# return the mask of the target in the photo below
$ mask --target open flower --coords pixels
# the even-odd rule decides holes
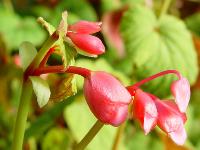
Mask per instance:
[[[183,145],[187,137],[187,136],[186,132],[184,128],[184,124],[186,120],[186,116],[185,114],[180,112],[176,104],[172,101],[167,100],[163,101],[156,99],[158,100],[155,100],[156,105],[158,113],[158,125],[163,131],[167,133],[174,142],[179,145]]]
[[[114,126],[118,126],[123,123],[126,119],[128,114],[128,106],[133,98],[131,96],[125,87],[115,78],[111,75],[105,72],[101,72],[97,71],[98,72],[91,72],[91,75],[85,78],[84,87],[84,94],[87,102],[91,110],[96,117],[102,122],[106,124],[110,124]]]
[[[188,80],[181,75],[178,71],[174,70],[167,70],[151,76],[131,86],[127,87],[128,90],[131,95],[134,96],[133,105],[133,116],[134,116],[140,121],[141,125],[144,130],[146,135],[156,124],[163,130],[163,131],[167,133],[172,140],[177,144],[179,145],[183,145],[187,137],[187,136],[186,132],[184,128],[184,124],[186,121],[186,116],[184,112],[185,112],[189,102],[190,96],[190,86]],[[172,95],[175,97],[175,102],[168,100],[160,100],[155,96],[149,93],[143,92],[139,87],[145,83],[150,81],[151,80],[164,75],[168,74],[171,73],[177,75],[179,79],[178,80],[173,82],[171,86]]]
[[[101,40],[98,38],[94,36],[90,35],[91,34],[98,32],[101,30],[101,22],[92,22],[84,21],[80,21],[74,24],[70,25],[69,24],[67,35],[72,41],[76,47],[89,55],[93,55],[91,56],[103,54],[105,52],[105,48]]]

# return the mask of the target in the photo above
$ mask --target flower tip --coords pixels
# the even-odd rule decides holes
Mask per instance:
[[[186,112],[187,107],[190,99],[190,86],[189,82],[186,78],[182,77],[178,80],[173,82],[171,86],[171,91],[174,97],[175,97],[175,101],[178,107],[181,112]]]
[[[185,142],[187,138],[187,135],[185,130],[183,126],[179,128],[179,130],[172,132],[168,133],[168,134],[173,141],[178,145],[183,145]]]

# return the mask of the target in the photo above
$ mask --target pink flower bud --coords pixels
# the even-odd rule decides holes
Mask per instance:
[[[190,85],[187,79],[183,77],[182,77],[178,80],[173,82],[171,86],[171,90],[174,97],[175,97],[175,101],[178,106],[179,110],[182,112],[186,112],[187,107],[190,99]]]
[[[72,25],[69,25],[69,26],[68,30],[76,33],[87,34],[92,34],[100,31],[101,29],[101,27],[102,23],[100,22],[94,22],[84,21],[80,21]]]
[[[98,38],[94,36],[85,34],[73,33],[68,33],[69,38],[70,38],[75,45],[80,49],[90,54],[97,55],[99,55],[105,52],[105,48],[101,40]]]
[[[176,104],[172,101],[161,101],[157,99],[156,101],[155,101],[158,113],[158,122],[157,120],[158,125],[162,130],[166,132],[175,143],[179,145],[183,145],[187,137],[187,136],[186,132],[184,128],[184,124],[186,120],[186,116],[185,114],[180,112]]]
[[[102,122],[106,124],[110,124],[114,126],[118,126],[124,122],[127,117],[128,113],[128,106],[132,99],[131,95],[129,93],[123,85],[115,78],[111,75],[107,73],[97,71],[99,72],[91,72],[91,74],[89,77],[85,78],[84,87],[84,94],[87,102],[91,110],[96,117]]]
[[[156,106],[152,98],[146,93],[139,89],[136,91],[133,103],[133,114],[140,122],[143,129],[145,133],[146,134],[147,134],[155,127],[157,120],[157,115],[158,117]]]

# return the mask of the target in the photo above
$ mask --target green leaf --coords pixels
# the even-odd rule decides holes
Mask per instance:
[[[21,60],[23,70],[25,71],[26,69],[32,61],[36,55],[37,53],[37,51],[33,44],[29,42],[26,41],[22,43],[19,48],[19,53]]]
[[[55,30],[56,32],[56,28],[52,25],[46,21],[41,17],[39,17],[38,20],[39,23],[48,31],[49,35],[52,35]]]
[[[67,74],[67,76],[60,80],[58,85],[57,85],[55,89],[55,85],[51,91],[52,93],[50,99],[51,100],[56,101],[60,101],[76,94],[77,93],[76,80],[74,77],[74,74]]]
[[[42,107],[48,103],[50,96],[50,92],[51,94],[50,89],[48,83],[44,80],[39,77],[32,77],[34,76],[30,77],[31,82],[32,80],[33,89],[37,97],[37,101],[39,106]]]
[[[125,47],[127,52],[127,56],[125,62],[122,66],[123,66],[124,70],[129,70],[126,72],[138,81],[158,72],[169,69],[175,69],[181,72],[184,76],[188,78],[191,84],[195,82],[198,73],[197,60],[197,56],[194,49],[193,43],[190,32],[186,28],[185,24],[180,20],[172,16],[168,15],[163,16],[161,20],[158,20],[156,16],[152,10],[146,7],[138,5],[134,5],[134,6],[129,8],[129,9],[124,15],[122,19],[121,28],[121,34],[123,38]],[[160,78],[148,83],[145,87],[148,91],[163,97],[167,96],[169,93],[169,87],[173,79],[177,79],[171,75],[167,75],[167,76]]]
[[[92,113],[90,111],[87,105],[83,100],[84,99],[83,96],[77,96],[76,98],[77,102],[75,102],[66,108],[64,112],[64,117],[74,137],[77,141],[78,142],[82,139],[93,125],[94,124],[96,120]],[[91,142],[87,147],[86,150],[101,150],[103,149],[108,150],[112,148],[113,141],[115,137],[117,129],[109,125],[104,125],[103,127]],[[123,150],[123,148],[119,147],[120,150]]]
[[[19,46],[24,40],[29,41],[35,45],[37,46],[41,44],[44,40],[45,38],[45,34],[41,28],[40,28],[36,22],[35,18],[31,17],[28,17],[22,18],[19,16],[13,13],[11,13],[3,9],[0,9],[0,19],[1,25],[0,32],[7,46],[10,51],[16,49],[18,49]]]
[[[60,128],[56,127],[58,128],[54,128],[49,131],[44,137],[42,141],[42,150],[56,150],[67,149],[71,147],[72,143],[72,139],[70,134],[67,130],[63,128]]]

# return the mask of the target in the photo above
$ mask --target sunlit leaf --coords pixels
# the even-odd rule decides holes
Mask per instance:
[[[176,69],[181,72],[184,76],[188,78],[192,85],[196,80],[198,72],[197,61],[197,56],[195,52],[193,43],[191,35],[182,21],[175,17],[168,15],[164,15],[159,21],[156,16],[152,10],[146,7],[138,5],[133,5],[135,6],[129,8],[122,19],[121,30],[122,35],[127,53],[127,56],[123,67],[130,75],[138,80],[140,80],[158,72],[168,69]],[[151,82],[148,84],[146,84],[146,89],[151,92],[160,96],[167,96],[169,93],[169,87],[173,79],[177,79],[169,75]]]
[[[48,83],[44,80],[39,77],[32,77],[34,76],[30,77],[31,81],[32,81],[33,89],[36,95],[38,104],[41,108],[42,107],[48,103],[50,96],[51,93],[50,90]]]

